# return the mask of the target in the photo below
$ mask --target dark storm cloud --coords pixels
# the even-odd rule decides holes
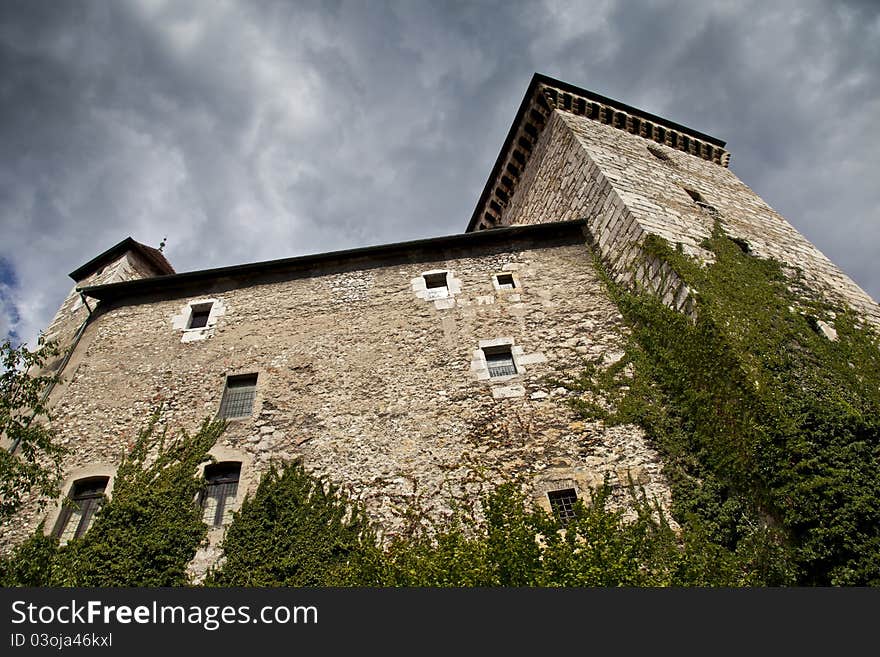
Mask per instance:
[[[166,254],[179,271],[458,232],[465,226],[533,71],[541,71],[726,139],[733,154],[732,169],[876,297],[880,291],[880,270],[872,260],[878,243],[877,138],[872,121],[880,112],[877,63],[880,59],[880,17],[874,3],[540,2],[313,2],[132,2],[0,3],[0,223],[0,253],[11,273],[0,282],[0,329],[32,339],[47,323],[71,284],[64,274],[128,235],[155,246],[167,235]]]

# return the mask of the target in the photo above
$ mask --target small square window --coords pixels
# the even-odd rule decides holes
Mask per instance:
[[[191,313],[187,328],[192,329],[206,327],[208,322],[212,305],[210,302],[206,304],[199,304],[191,306]]]
[[[92,477],[92,478],[77,480],[73,485],[53,531],[53,535],[58,538],[62,545],[66,544],[69,540],[81,537],[89,528],[97,511],[101,505],[106,487],[109,481],[109,477]]]
[[[496,277],[497,285],[499,289],[514,289],[516,285],[512,274],[497,274]]]
[[[210,465],[205,468],[205,489],[203,490],[201,503],[202,509],[202,518],[205,523],[213,527],[218,527],[230,521],[231,519],[233,503],[236,497],[240,477],[241,463],[237,462],[224,462]]]
[[[439,272],[441,273],[425,274],[423,275],[427,289],[442,288],[447,288],[447,272]]]
[[[548,492],[551,509],[561,524],[566,525],[569,521],[575,517],[574,506],[577,500],[577,493],[573,488]]]
[[[486,360],[490,377],[497,377],[515,375],[517,372],[509,344],[497,347],[485,347],[483,350]]]
[[[427,299],[433,299],[446,298],[448,294],[447,272],[443,272],[422,274],[424,279],[427,291]]]
[[[226,385],[221,402],[218,414],[220,418],[227,419],[247,417],[252,414],[258,374],[246,374],[248,375],[231,376],[227,378]]]

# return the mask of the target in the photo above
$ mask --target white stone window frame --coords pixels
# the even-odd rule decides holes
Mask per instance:
[[[443,269],[432,269],[421,273],[418,277],[411,279],[411,288],[417,298],[427,301],[433,302],[437,309],[448,309],[454,307],[455,303],[454,297],[462,291],[462,281],[454,275],[453,270]],[[427,288],[427,277],[435,276],[445,274],[446,278],[446,288],[439,287],[435,288]]]
[[[492,274],[491,280],[496,293],[507,294],[518,294],[521,290],[521,282],[515,271],[500,271]],[[513,282],[513,287],[504,287],[499,281],[499,276],[510,276]]]
[[[513,338],[507,337],[492,339],[478,341],[478,349],[473,352],[471,368],[478,380],[482,381],[503,382],[518,379],[526,370],[521,360],[525,353],[523,348],[514,344]],[[485,349],[496,349],[508,347],[517,373],[511,375],[495,376],[490,376],[488,363],[485,354]]]
[[[471,371],[477,380],[482,381],[503,382],[518,378],[527,371],[526,365],[547,361],[545,356],[539,352],[531,354],[526,354],[524,348],[516,344],[511,336],[491,339],[479,340],[477,349],[472,352]],[[489,369],[485,354],[484,349],[502,348],[509,347],[517,374],[491,377],[489,373]]]
[[[226,313],[226,306],[219,298],[198,298],[190,301],[179,309],[178,313],[172,317],[172,328],[182,332],[181,342],[187,343],[206,339],[213,336],[218,319]],[[205,308],[210,308],[205,327],[189,328],[194,312]]]
[[[107,477],[107,482],[103,494],[107,500],[111,499],[117,468],[115,464],[98,463],[73,469],[67,473],[63,480],[60,488],[61,496],[56,500],[46,518],[43,531],[46,536],[52,536],[61,515],[65,508],[64,504],[77,482],[98,477]]]
[[[215,445],[207,452],[213,459],[202,463],[197,468],[197,478],[202,479],[204,478],[206,468],[211,465],[225,463],[239,463],[240,467],[238,484],[235,498],[231,504],[227,501],[227,507],[230,511],[230,516],[239,510],[246,495],[255,480],[255,473],[251,456],[246,451]],[[208,525],[208,545],[218,544],[230,523],[225,522],[217,527]],[[196,496],[193,503],[197,505],[201,503],[201,490]]]

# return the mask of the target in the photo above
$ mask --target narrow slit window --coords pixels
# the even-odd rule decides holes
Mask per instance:
[[[717,214],[717,209],[706,201],[704,197],[698,192],[691,189],[685,188],[686,192],[694,202],[698,206],[711,214]]]
[[[224,419],[247,417],[251,415],[256,392],[257,374],[246,374],[248,375],[231,376],[227,378],[218,416]]]
[[[512,274],[497,274],[496,277],[497,285],[499,289],[513,289],[516,287],[514,279]]]
[[[509,344],[508,346],[485,348],[483,350],[486,360],[490,377],[497,377],[515,375],[517,372]]]
[[[574,507],[577,500],[577,493],[573,488],[548,492],[551,509],[561,524],[566,525],[569,521],[575,517]]]
[[[241,462],[224,462],[207,466],[205,470],[205,486],[202,496],[201,504],[203,521],[210,526],[218,527],[231,521],[233,503],[236,498],[240,476]]]
[[[697,191],[685,188],[686,193],[689,195],[694,202],[699,204],[704,202],[702,195]]]
[[[423,276],[428,294],[428,299],[444,298],[448,296],[448,291],[447,272],[445,272],[423,274]]]
[[[208,322],[212,305],[210,302],[206,304],[199,304],[192,306],[190,318],[187,328],[193,329],[206,327]]]
[[[62,545],[72,539],[81,537],[89,528],[96,512],[100,508],[109,478],[105,477],[95,477],[76,481],[73,485],[52,534],[57,537]]]

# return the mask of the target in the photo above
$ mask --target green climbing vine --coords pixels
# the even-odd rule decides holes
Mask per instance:
[[[571,386],[583,394],[574,405],[587,416],[614,423],[639,423],[664,455],[673,491],[673,514],[685,527],[703,534],[713,544],[736,555],[742,570],[757,574],[764,583],[831,585],[880,584],[880,352],[876,333],[845,308],[835,308],[805,293],[797,272],[785,271],[779,263],[750,255],[747,244],[728,238],[718,226],[703,247],[715,253],[715,263],[702,266],[659,238],[649,238],[645,251],[667,263],[692,290],[696,305],[695,320],[669,309],[651,295],[629,293],[608,284],[632,330],[627,356],[607,370],[587,369]]]
[[[195,501],[204,483],[196,475],[199,464],[209,460],[208,450],[213,446],[224,427],[222,422],[205,421],[193,436],[183,432],[173,440],[155,429],[155,416],[138,437],[117,471],[111,499],[101,507],[88,533],[60,547],[57,539],[44,535],[42,527],[0,564],[0,582],[5,586],[94,586],[102,587],[173,586],[187,584],[186,566],[192,559],[207,530]]]
[[[480,524],[472,518],[460,518],[433,532],[429,531],[392,543],[387,552],[385,584],[396,586],[622,586],[655,585],[675,579],[676,562],[681,555],[672,532],[666,524],[656,521],[648,504],[639,506],[640,512],[636,522],[623,522],[621,511],[607,508],[610,487],[599,488],[591,501],[576,503],[574,518],[563,528],[555,518],[532,506],[513,482],[500,485],[482,501],[486,520]]]
[[[542,586],[845,585],[880,584],[880,351],[876,332],[846,308],[835,308],[808,294],[798,275],[773,261],[754,257],[744,242],[732,240],[718,227],[703,246],[715,255],[714,263],[702,266],[659,238],[647,240],[646,254],[663,262],[692,290],[694,317],[671,311],[652,295],[629,292],[607,283],[631,330],[626,355],[609,368],[588,367],[566,385],[579,393],[572,403],[584,416],[610,423],[638,423],[662,454],[672,490],[672,522],[644,498],[633,498],[630,517],[610,506],[607,484],[576,505],[575,516],[564,527],[553,517],[534,507],[514,481],[502,484],[481,501],[482,516],[463,515],[382,541],[359,504],[296,462],[271,467],[235,515],[222,543],[224,558],[205,582],[213,586]],[[112,498],[102,507],[87,535],[62,546],[39,531],[0,564],[0,583],[6,586],[171,586],[188,584],[186,568],[208,531],[194,502],[204,483],[195,476],[224,427],[207,420],[197,433],[169,440],[150,423],[117,472]]]
[[[262,478],[254,496],[245,500],[225,535],[222,546],[225,557],[223,565],[208,576],[206,583],[210,586],[343,586],[376,584],[371,579],[376,571],[376,562],[382,559],[375,533],[363,510],[334,486],[317,477],[310,475],[297,460],[281,467],[274,464]]]
[[[360,506],[335,487],[308,473],[298,461],[282,467],[273,467],[263,479],[254,497],[245,501],[223,541],[225,562],[206,579],[209,586],[628,586],[753,584],[754,578],[737,570],[738,563],[721,549],[695,534],[685,545],[656,509],[643,498],[632,499],[637,518],[624,520],[623,510],[610,508],[610,485],[602,486],[590,500],[576,504],[575,516],[563,527],[556,518],[532,506],[514,482],[504,483],[483,498],[484,519],[468,514],[443,523],[419,522],[420,531],[407,531],[383,546]]]

